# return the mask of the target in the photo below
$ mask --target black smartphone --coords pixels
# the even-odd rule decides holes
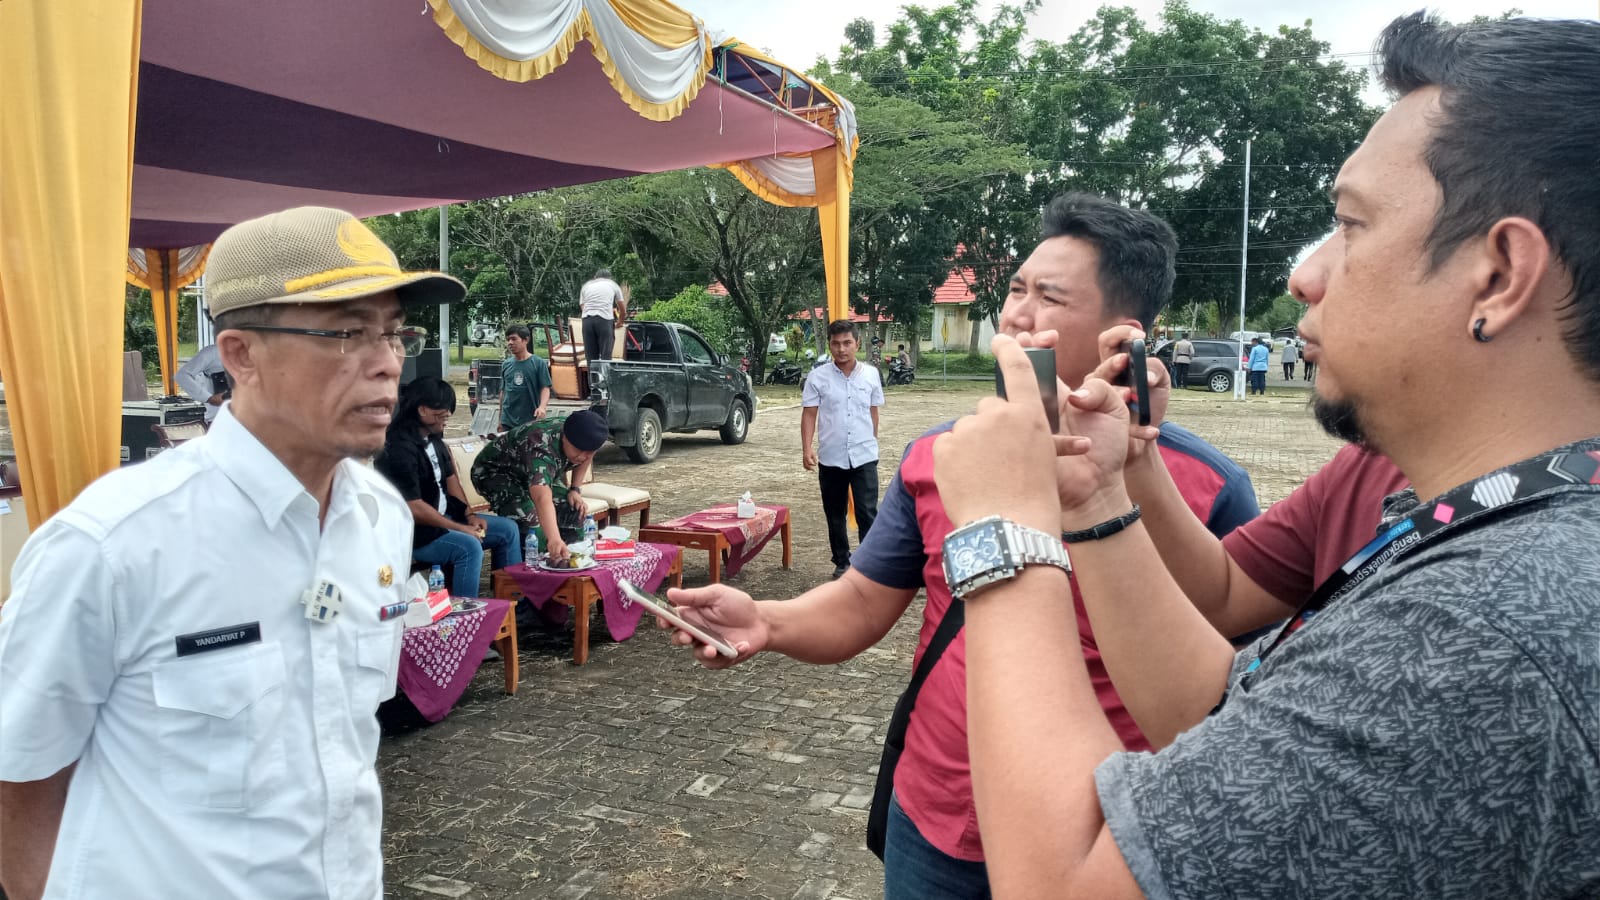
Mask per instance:
[[[1122,343],[1121,350],[1128,355],[1128,365],[1116,381],[1119,386],[1135,388],[1135,401],[1130,404],[1130,410],[1136,417],[1139,425],[1147,427],[1150,423],[1150,408],[1146,346],[1144,339],[1136,339]]]
[[[1056,375],[1055,353],[1053,348],[1024,348],[1035,375],[1050,429],[1053,434],[1059,432],[1059,403],[1056,387],[1057,380]],[[996,362],[996,394],[1004,400],[1006,396],[1003,374]]]

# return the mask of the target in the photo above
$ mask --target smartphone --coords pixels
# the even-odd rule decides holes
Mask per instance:
[[[737,650],[715,631],[706,626],[695,625],[678,614],[674,608],[649,596],[626,579],[618,579],[619,586],[629,599],[643,606],[645,610],[658,616],[697,640],[716,649],[719,654],[732,660],[738,656]]]
[[[1116,381],[1119,386],[1135,388],[1135,400],[1130,406],[1130,410],[1136,417],[1139,425],[1147,427],[1150,423],[1150,408],[1146,346],[1144,339],[1136,339],[1122,343],[1121,350],[1128,355],[1128,365]]]
[[[1054,348],[1029,347],[1024,349],[1034,372],[1051,432],[1056,434],[1059,430],[1059,403],[1056,390],[1057,380]],[[996,394],[1002,399],[1006,399],[1006,394],[1003,374],[997,361],[996,366]]]

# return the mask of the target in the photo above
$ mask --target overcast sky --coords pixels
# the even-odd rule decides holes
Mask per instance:
[[[770,52],[776,59],[803,70],[809,69],[820,54],[832,59],[843,40],[844,25],[856,17],[866,17],[877,25],[880,38],[888,24],[896,20],[905,0],[810,0],[804,3],[774,3],[745,0],[678,0],[679,4],[704,19],[708,25]],[[1329,43],[1331,53],[1368,53],[1382,27],[1394,18],[1422,7],[1423,3],[1384,0],[1191,0],[1191,6],[1225,19],[1240,18],[1247,24],[1269,32],[1281,24],[1299,25],[1310,19],[1315,36]],[[1600,15],[1600,0],[1454,0],[1430,4],[1456,22],[1477,15],[1498,15],[1514,7],[1531,16],[1566,18],[1594,18]],[[1032,19],[1031,38],[1063,41],[1088,19],[1099,3],[1046,0]],[[1163,5],[1159,0],[1125,0],[1117,5],[1135,6],[1147,21],[1155,22]],[[999,4],[987,1],[979,3],[985,16]],[[937,0],[928,0],[918,5],[938,6]]]

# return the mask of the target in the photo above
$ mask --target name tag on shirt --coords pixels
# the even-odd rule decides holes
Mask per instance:
[[[260,622],[251,622],[208,631],[180,635],[175,638],[177,656],[182,657],[222,649],[227,647],[257,643],[261,640]]]

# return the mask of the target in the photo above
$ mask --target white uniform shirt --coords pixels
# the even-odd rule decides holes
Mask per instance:
[[[585,283],[581,288],[580,297],[581,315],[586,316],[597,316],[607,319],[613,319],[613,304],[622,299],[621,289],[616,282],[608,278],[596,278]]]
[[[207,425],[212,424],[222,405],[213,405],[207,402],[215,392],[212,374],[226,372],[221,362],[219,350],[214,343],[198,350],[191,359],[181,366],[175,376],[175,381],[191,398],[204,406],[204,419]]]
[[[879,449],[873,426],[871,410],[884,404],[884,397],[880,376],[876,368],[858,360],[848,377],[830,357],[826,363],[813,369],[807,377],[802,396],[802,406],[806,408],[818,407],[818,461],[823,465],[840,468],[852,468],[879,460]]]
[[[410,558],[412,519],[399,495],[375,471],[348,459],[337,468],[325,526],[319,530],[317,501],[227,409],[207,436],[99,479],[30,538],[15,567],[13,596],[0,613],[0,780],[18,782],[44,779],[76,760],[45,897],[278,898],[378,898],[382,896],[381,799],[374,766],[379,737],[375,706],[395,692],[401,624],[378,619],[379,607],[399,601]],[[301,594],[324,578],[342,589],[342,611],[326,625],[306,619]],[[259,641],[230,643],[193,637],[198,633],[239,634],[258,624]],[[178,636],[210,649],[179,657]]]

